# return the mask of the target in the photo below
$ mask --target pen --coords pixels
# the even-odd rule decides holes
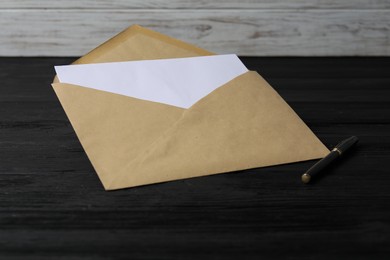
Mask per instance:
[[[352,136],[347,139],[344,140],[337,145],[336,146],[327,156],[323,158],[311,167],[307,172],[303,174],[301,178],[303,183],[307,184],[308,183],[314,178],[318,175],[319,175],[321,171],[333,161],[337,158],[339,157],[355,144],[358,142],[358,138],[356,136]]]

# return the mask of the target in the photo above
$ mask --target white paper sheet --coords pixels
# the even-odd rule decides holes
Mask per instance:
[[[153,60],[121,62],[75,65],[56,66],[55,69],[60,82],[82,86],[132,97],[171,105],[184,108],[188,108],[205,96],[214,90],[228,82],[234,78],[248,71],[236,55],[231,54],[227,55],[218,55],[187,58]]]

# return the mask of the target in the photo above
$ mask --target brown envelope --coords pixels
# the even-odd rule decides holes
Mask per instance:
[[[75,85],[60,83],[56,79],[52,85],[77,135],[106,190],[111,190],[187,178],[301,161],[324,157],[329,151],[271,86],[256,72],[249,71],[215,90],[188,109],[129,97]],[[213,55],[207,51],[139,26],[132,26],[75,62],[79,64],[90,63],[187,57]]]

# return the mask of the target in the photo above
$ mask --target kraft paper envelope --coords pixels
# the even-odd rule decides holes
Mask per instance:
[[[106,91],[93,86],[88,87],[58,82],[57,77],[52,85],[81,143],[106,190],[112,190],[180,179],[308,160],[324,157],[329,151],[271,86],[255,71],[245,71],[220,86],[217,86],[204,96],[187,103],[196,102],[188,107],[179,103],[175,105],[159,102],[158,95],[156,100],[148,100]],[[139,26],[132,26],[73,63],[80,64],[150,60],[160,60],[164,62],[174,59],[214,55],[207,51]],[[176,73],[181,74],[180,67]]]

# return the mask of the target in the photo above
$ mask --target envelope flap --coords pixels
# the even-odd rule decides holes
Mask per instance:
[[[168,59],[173,58],[182,58],[189,57],[213,55],[214,53],[200,48],[196,46],[179,40],[146,28],[134,24],[97,47],[85,55],[76,60],[71,64],[86,64],[95,63],[116,62],[142,60]],[[57,76],[53,80],[54,83],[59,83]]]
[[[184,110],[176,107],[137,99],[107,92],[63,83],[52,83],[53,87],[83,147],[100,178],[105,187],[115,175],[119,171],[126,166],[129,161],[135,158],[154,141],[168,128],[182,116]]]
[[[269,85],[264,79],[255,72],[247,72],[214,91],[185,112],[179,122],[162,135],[147,151],[125,167],[117,176],[108,187],[108,189],[115,189],[171,180],[273,165],[301,161],[324,157],[329,151],[288,105]]]
[[[158,59],[177,58],[212,55],[213,53],[195,46],[154,31],[145,28],[138,25],[133,25],[109,40],[99,46],[73,63],[76,64],[85,64],[90,63],[113,62],[137,60],[147,60]]]

